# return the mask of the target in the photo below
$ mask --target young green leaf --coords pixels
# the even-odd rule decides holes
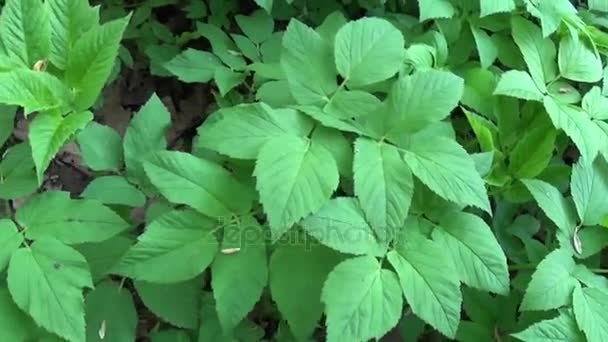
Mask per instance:
[[[584,336],[578,327],[571,311],[561,311],[558,317],[541,321],[530,326],[526,329],[518,333],[511,335],[523,341],[547,341],[578,342],[582,342],[586,341]]]
[[[587,337],[588,341],[602,341],[608,334],[608,318],[604,309],[608,303],[608,294],[600,289],[590,288],[582,288],[578,287],[574,290],[573,297],[573,308],[577,324]]]
[[[320,209],[329,199],[338,186],[339,176],[336,162],[330,152],[322,146],[302,138],[291,136],[283,136],[272,139],[265,143],[260,152],[256,164],[254,174],[257,180],[256,187],[260,195],[260,200],[268,217],[272,234],[272,239],[276,240],[294,224],[304,217]],[[317,185],[311,188],[310,184]]]
[[[37,115],[30,125],[29,130],[29,142],[32,147],[32,155],[36,168],[38,183],[42,184],[44,173],[48,167],[51,161],[69,139],[80,130],[87,126],[87,124],[93,120],[93,114],[88,111],[83,112],[74,112],[64,117],[55,113],[43,112]]]
[[[55,110],[63,113],[64,109],[69,105],[73,97],[65,85],[56,77],[47,73],[24,69],[18,69],[4,73],[0,73],[0,103],[24,107],[24,113],[26,116],[34,112]]]
[[[212,230],[216,223],[193,211],[179,211],[175,210],[163,215],[152,222],[143,234],[138,237],[138,242],[125,254],[120,262],[113,268],[112,272],[138,280],[160,283],[173,283],[182,282],[194,278],[205,270],[211,263],[218,249],[218,244]]]
[[[458,275],[453,267],[448,255],[440,246],[429,240],[418,239],[414,242],[404,245],[395,250],[388,253],[388,260],[395,269],[398,275],[403,293],[414,314],[448,337],[454,337],[459,326],[462,297],[459,286]]]
[[[67,244],[75,244],[89,242],[98,242],[103,241],[124,231],[131,226],[117,214],[97,201],[85,200],[71,200],[68,192],[48,191],[31,197],[17,212],[15,218],[22,227],[26,227],[25,236],[29,239],[39,239],[45,237],[51,237]]]
[[[130,341],[136,338],[138,318],[134,302],[129,289],[123,288],[114,282],[108,280],[96,285],[95,289],[86,295],[85,301],[86,323],[86,341],[91,341],[100,342],[113,340]]]
[[[82,292],[84,288],[93,288],[90,272],[84,257],[75,250],[53,239],[45,238],[35,242],[28,248],[22,248],[14,253],[9,264],[7,281],[9,290],[13,299],[19,308],[29,314],[38,325],[59,336],[71,342],[85,341],[85,310]]]
[[[85,164],[94,171],[104,171],[117,170],[121,169],[123,158],[123,153],[122,140],[118,133],[110,127],[95,122],[91,122],[77,134],[77,141]]]
[[[398,323],[402,311],[403,299],[396,274],[392,271],[383,269],[376,259],[370,256],[361,256],[344,261],[336,266],[329,275],[322,291],[322,299],[327,317],[327,337],[328,341],[349,340],[367,340],[383,336]]]
[[[516,70],[509,70],[501,75],[501,77],[494,91],[493,95],[504,95],[526,100],[532,100],[542,102],[543,100],[543,94],[536,85],[528,73]]]
[[[578,285],[578,281],[572,275],[575,265],[569,250],[563,249],[557,249],[545,257],[538,265],[526,290],[520,307],[520,311],[556,309],[571,303],[572,293]]]
[[[394,75],[402,65],[404,57],[404,39],[402,33],[388,21],[378,18],[368,17],[346,23],[337,33],[335,37],[335,62],[338,71],[351,89],[382,81]]]
[[[473,205],[489,213],[491,210],[483,180],[476,170],[473,160],[459,144],[452,140],[446,138],[429,136],[424,139],[413,139],[405,152],[403,157],[414,175],[433,191],[442,197],[458,204]]]
[[[36,62],[47,58],[49,52],[51,40],[51,29],[48,12],[44,4],[41,0],[7,0],[2,9],[2,14],[0,17],[0,35],[4,49],[11,58],[18,61],[27,68],[33,67]]]
[[[509,293],[509,274],[507,266],[507,259],[491,229],[484,221],[475,215],[462,212],[454,212],[443,217],[438,228],[433,230],[433,239],[443,246],[451,255],[461,280],[466,284],[472,287],[505,295]]]
[[[188,48],[176,56],[163,66],[181,81],[188,83],[205,83],[210,81],[214,76],[217,68],[223,65],[216,56],[209,52]]]
[[[558,58],[558,62],[560,74],[565,78],[575,81],[592,83],[600,81],[603,75],[602,64],[600,57],[581,40],[575,40],[569,35],[565,35],[560,42]]]
[[[123,176],[103,176],[96,178],[90,182],[80,195],[82,198],[96,200],[102,203],[112,205],[125,205],[131,207],[140,207],[144,206],[146,199],[145,195],[138,189],[127,181]]]

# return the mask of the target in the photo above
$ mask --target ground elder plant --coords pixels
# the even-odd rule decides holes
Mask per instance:
[[[608,2],[555,0],[334,0],[178,1],[113,2],[101,8],[83,0],[6,0],[0,15],[0,199],[4,208],[0,222],[0,340],[7,341],[367,341],[371,340],[436,341],[605,341],[608,335],[608,287],[605,248],[608,242],[608,106],[605,61],[608,50]],[[134,112],[123,131],[112,126],[98,109],[107,99],[103,89],[127,78],[123,65],[143,65],[155,81],[211,92],[210,102],[180,146],[168,137],[180,119],[158,87]],[[66,149],[79,156],[73,166],[89,177],[87,185],[74,192],[49,187],[50,167]],[[159,7],[184,18],[183,33],[162,25]]]

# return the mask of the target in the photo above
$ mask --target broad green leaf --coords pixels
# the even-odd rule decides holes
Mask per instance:
[[[28,143],[22,143],[11,146],[5,153],[0,164],[0,170],[1,174],[0,181],[0,198],[5,200],[22,198],[36,191],[38,184],[34,167],[34,163],[31,154],[31,149]]]
[[[122,176],[104,176],[96,178],[90,182],[80,195],[82,198],[96,200],[102,203],[112,205],[125,205],[131,207],[140,207],[144,206],[146,199],[145,195]]]
[[[317,244],[307,245],[303,243],[288,243],[280,246],[273,252],[269,266],[269,286],[272,297],[283,318],[286,319],[293,334],[300,340],[305,340],[312,335],[322,315],[323,309],[321,301],[321,291],[328,274],[333,269],[340,259],[338,253]],[[295,268],[298,272],[292,272]]]
[[[388,21],[379,18],[367,17],[346,23],[336,34],[334,50],[336,67],[348,86],[354,88],[363,86],[382,81],[394,75],[402,65],[404,57],[404,39],[402,33]]]
[[[491,66],[497,58],[498,54],[498,50],[488,33],[482,29],[472,24],[470,26],[475,42],[477,48],[478,54],[482,68],[487,68]]]
[[[566,104],[576,104],[581,102],[581,95],[578,89],[564,80],[558,80],[560,81],[555,81],[547,85],[547,89],[548,95],[552,96],[555,101]]]
[[[343,133],[338,130],[321,126],[316,126],[312,134],[312,139],[313,143],[317,143],[323,146],[331,152],[337,164],[340,174],[345,177],[351,179],[353,178],[353,147],[351,142]]]
[[[212,230],[215,226],[214,222],[193,211],[172,211],[154,220],[147,228],[145,232],[138,237],[138,242],[124,255],[122,259],[113,269],[112,273],[123,275],[138,280],[159,283],[173,283],[182,282],[194,278],[205,270],[211,263],[218,249],[218,244]]]
[[[221,66],[216,68],[214,74],[214,80],[219,89],[221,96],[226,96],[229,92],[231,90],[243,82],[246,76],[244,73],[233,71],[227,67]]]
[[[13,133],[15,124],[15,118],[17,110],[17,107],[13,106],[1,105],[0,103],[0,145],[4,145]]]
[[[44,4],[41,0],[6,0],[2,9],[2,14],[0,18],[0,35],[4,49],[10,57],[17,60],[29,69],[38,61],[44,59],[48,56],[51,42],[51,27],[49,21],[49,16]]]
[[[540,310],[547,310],[556,309],[571,303],[572,293],[578,284],[578,281],[572,275],[575,265],[574,261],[569,251],[565,249],[557,249],[546,256],[538,265],[526,290],[520,307],[520,311]]]
[[[584,332],[587,337],[588,341],[603,341],[608,335],[608,318],[605,309],[608,304],[608,294],[600,289],[590,288],[583,288],[578,287],[574,290],[573,297],[573,308],[576,320],[580,329]]]
[[[456,107],[463,94],[464,88],[464,83],[463,79],[450,72],[435,70],[429,70],[422,72],[417,72],[410,76],[404,76],[394,83],[388,98],[389,109],[399,123],[409,131],[419,130],[429,124],[442,120],[450,115],[451,111]]]
[[[241,104],[233,107],[222,109],[214,114],[213,120],[209,120],[199,127],[198,146],[210,149],[235,158],[248,159],[256,159],[263,145],[272,138],[279,137],[284,135],[305,136],[309,134],[312,128],[312,121],[297,111],[289,109],[274,109],[263,103]]]
[[[573,81],[593,83],[600,81],[603,75],[602,64],[600,57],[581,40],[575,40],[569,35],[565,35],[560,42],[558,58],[559,69],[561,76]]]
[[[295,19],[291,19],[283,38],[283,51],[281,55],[281,64],[286,75],[293,96],[300,105],[319,104],[326,102],[337,87],[336,80],[336,71],[333,61],[331,47],[316,31]]]
[[[505,295],[509,293],[509,272],[507,266],[507,259],[491,229],[482,219],[472,214],[461,212],[454,212],[443,217],[438,228],[433,230],[433,239],[443,246],[451,255],[461,280],[468,286]]]
[[[397,230],[401,229],[407,216],[414,190],[414,184],[412,174],[406,162],[402,159],[398,149],[392,145],[361,137],[355,141],[354,174],[354,191],[369,222],[379,238],[383,240],[392,238]]]
[[[269,39],[273,32],[274,28],[274,22],[272,17],[266,11],[258,10],[248,16],[236,15],[235,19],[239,27],[252,42],[259,44]]]
[[[210,52],[188,48],[176,56],[163,66],[180,80],[180,81],[188,83],[205,83],[210,81],[214,77],[216,69],[222,65],[218,58]]]
[[[55,334],[69,341],[85,341],[85,310],[82,292],[84,288],[93,288],[90,272],[84,257],[75,250],[53,239],[40,239],[32,244],[29,248],[22,248],[14,253],[9,264],[7,281],[9,290],[13,299],[19,308],[27,313],[38,325]]]
[[[450,18],[454,15],[456,11],[452,3],[448,0],[418,0],[419,9],[420,15],[420,21],[425,21],[429,19]]]
[[[83,112],[74,112],[64,117],[53,113],[45,112],[39,113],[31,123],[29,127],[29,142],[32,147],[32,155],[36,168],[38,181],[40,185],[43,180],[43,176],[51,161],[67,141],[73,137],[77,132],[87,126],[87,124],[93,120],[93,114],[88,111]]]
[[[79,37],[85,32],[93,28],[99,21],[99,12],[98,8],[89,6],[89,2],[78,0],[50,0],[45,2],[49,13],[50,26],[52,29],[51,43],[49,60],[60,69],[64,70],[72,53],[75,44]]]
[[[561,311],[558,317],[541,321],[530,326],[526,329],[511,336],[527,342],[543,342],[547,341],[558,342],[582,342],[586,341],[575,320],[571,311]]]
[[[285,107],[292,105],[296,103],[291,94],[287,80],[281,80],[279,81],[269,81],[262,84],[256,93],[256,100],[267,103],[269,105],[274,108],[278,108]]]
[[[521,139],[514,146],[509,157],[509,172],[519,179],[526,178],[532,178],[538,176],[548,165],[553,155],[556,138],[556,131],[545,125],[540,125],[535,127],[531,127],[526,131]]]
[[[161,319],[175,326],[183,328],[194,329],[198,327],[199,313],[199,303],[202,290],[202,282],[199,276],[191,280],[170,284],[161,284],[142,281],[134,281],[134,285],[137,292],[146,307]]]
[[[339,176],[336,162],[330,152],[319,144],[294,136],[284,136],[270,139],[262,148],[259,154],[254,173],[257,180],[256,185],[264,210],[268,217],[273,240],[277,239],[295,223],[306,216],[320,209],[329,199],[338,186]]]
[[[324,108],[325,112],[338,118],[347,119],[373,114],[381,105],[381,101],[375,96],[367,92],[355,90],[353,91],[348,91],[340,90],[333,95],[329,103]]]
[[[528,12],[539,19],[541,23],[543,36],[547,37],[553,33],[558,29],[562,22],[567,26],[571,26],[574,20],[581,20],[577,18],[573,20],[573,19],[577,14],[577,10],[569,0],[544,0],[531,2],[527,0],[526,3],[526,8]],[[580,25],[578,22],[574,25]]]
[[[573,167],[572,171],[571,190],[574,201],[579,217],[583,224],[591,226],[601,224],[603,220],[608,214],[608,204],[605,200],[605,196],[608,192],[608,164],[603,156],[599,156],[593,162],[580,159]]]
[[[23,236],[16,226],[12,220],[8,219],[0,219],[0,270],[4,270],[7,266],[12,255],[24,242]]]
[[[434,242],[422,239],[418,239],[411,243],[407,243],[396,250],[389,252],[388,259],[397,272],[404,295],[414,314],[446,336],[454,338],[460,321],[462,297],[459,286],[458,275],[454,269],[447,253]]]
[[[81,154],[85,164],[94,171],[104,171],[117,170],[121,169],[123,158],[122,140],[118,133],[113,128],[92,121],[77,134],[77,141],[80,148]]]
[[[340,11],[334,11],[326,17],[320,25],[315,30],[328,42],[333,46],[335,43],[335,37],[338,31],[348,22],[344,14]]]
[[[325,283],[322,292],[322,299],[327,317],[327,340],[332,341],[344,340],[353,341],[376,339],[382,337],[397,324],[402,312],[403,299],[396,274],[390,270],[382,269],[376,258],[369,256],[362,256],[343,261],[332,270]]]
[[[590,9],[598,11],[607,12],[608,12],[608,1],[604,0],[589,0],[588,3]]]
[[[0,322],[0,338],[6,341],[24,341],[32,337],[33,333],[39,329],[29,316],[19,308],[14,302],[7,288],[3,286],[4,287],[0,287],[0,316],[3,318]]]
[[[608,119],[608,98],[603,95],[599,87],[595,86],[585,94],[582,100],[581,104],[582,108],[590,117],[595,119],[604,120]]]
[[[149,156],[157,151],[166,149],[166,141],[165,134],[171,122],[170,113],[155,93],[148,101],[131,120],[125,134],[123,145],[125,155],[124,156],[128,178],[134,181],[140,185],[147,184],[147,181],[142,164]]]
[[[413,173],[419,179],[434,192],[446,199],[458,204],[473,205],[489,213],[491,210],[483,180],[476,170],[473,160],[459,144],[452,140],[442,137],[429,136],[424,139],[412,139],[403,157]]]
[[[124,231],[130,227],[129,223],[125,221],[117,214],[97,201],[85,200],[72,200],[68,192],[48,191],[31,197],[17,212],[15,218],[20,225],[25,228],[25,236],[29,239],[39,239],[45,237],[51,237],[67,244],[75,244],[89,242],[101,242]]]
[[[219,320],[225,331],[232,331],[246,316],[253,308],[260,298],[268,280],[268,265],[266,248],[262,229],[252,216],[248,216],[243,219],[231,234],[238,234],[238,251],[231,254],[219,253],[211,265],[211,284],[216,304],[216,308]],[[224,244],[227,237],[225,233]]]
[[[376,235],[374,230],[366,220],[364,213],[356,199],[348,197],[339,197],[331,200],[313,214],[307,217],[300,223],[305,231],[324,245],[341,252],[357,255],[369,254],[370,255],[381,256],[385,254],[387,242],[386,238],[381,238]]]
[[[514,40],[521,51],[529,72],[536,85],[542,93],[546,92],[546,88],[545,84],[551,81],[555,78],[557,70],[555,63],[556,50],[552,41],[547,38],[543,38],[542,33],[539,27],[527,20],[517,16],[514,16],[511,21],[512,32]]]
[[[172,329],[168,329],[166,330],[158,330],[150,334],[150,342],[191,342],[192,339],[188,332],[184,330]]]
[[[481,10],[480,17],[484,17],[490,15],[498,13],[505,13],[510,12],[515,9],[515,4],[513,0],[480,0],[480,8]]]
[[[197,22],[197,23],[197,33],[208,39],[211,45],[213,53],[228,66],[232,69],[238,71],[244,70],[246,66],[246,60],[239,54],[233,53],[238,49],[230,37],[219,27],[215,25],[201,22]]]
[[[95,289],[86,295],[85,299],[86,321],[86,341],[130,341],[135,340],[137,331],[138,318],[135,305],[130,290],[108,280],[96,285]]]
[[[245,185],[240,182],[227,170],[220,165],[207,160],[198,158],[188,153],[176,151],[163,151],[152,155],[144,164],[145,171],[151,182],[169,201],[179,204],[185,204],[208,216],[219,217],[245,213],[249,210],[252,204],[253,196],[252,191]]]
[[[553,221],[557,227],[568,235],[570,234],[576,224],[576,214],[572,207],[562,195],[559,190],[550,184],[540,180],[528,179],[524,179],[523,182],[547,217]]]
[[[94,104],[105,84],[111,72],[118,54],[118,50],[122,35],[128,23],[130,16],[112,21],[99,26],[94,27],[82,34],[74,44],[67,61],[65,72],[65,80],[74,89],[75,99],[74,107],[79,110],[86,110]]]
[[[87,243],[74,246],[85,258],[90,267],[91,272],[94,283],[96,283],[108,276],[113,266],[118,263],[122,257],[133,244],[135,239],[122,235],[118,235],[114,237],[99,243]]]
[[[594,125],[585,113],[581,110],[573,106],[559,103],[549,96],[545,96],[544,101],[544,106],[554,126],[558,129],[562,129],[572,140],[584,158],[588,160],[594,160],[599,148],[600,138],[600,132],[596,125]]]
[[[317,121],[325,127],[337,129],[341,131],[355,133],[360,135],[364,135],[363,131],[365,130],[360,124],[354,121],[350,120],[344,120],[328,115],[321,109],[317,107],[313,106],[295,106],[296,109],[302,112],[311,118]]]
[[[18,69],[4,73],[0,73],[0,104],[14,105],[24,107],[24,114],[27,115],[39,111],[55,110],[62,111],[70,103],[72,96],[67,88],[57,77],[47,73],[24,69]]]
[[[526,100],[532,100],[542,102],[543,100],[543,94],[536,85],[528,73],[516,70],[509,70],[501,75],[501,77],[494,91],[493,95],[503,95]]]

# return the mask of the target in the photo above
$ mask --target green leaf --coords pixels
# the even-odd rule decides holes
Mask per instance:
[[[588,341],[602,341],[608,334],[608,318],[605,309],[608,304],[608,294],[601,290],[593,288],[583,288],[578,287],[574,290],[573,297],[573,308],[577,324],[587,337]]]
[[[576,214],[572,207],[562,195],[559,190],[550,184],[540,180],[524,179],[522,182],[530,192],[547,217],[551,219],[559,229],[569,235],[576,224]]]
[[[607,12],[608,12],[608,1],[604,0],[589,0],[588,3],[590,9],[598,11]]]
[[[123,158],[122,140],[118,133],[113,128],[92,121],[77,134],[77,141],[83,158],[86,165],[94,171],[104,171],[117,170],[121,169]]]
[[[386,247],[388,241],[386,237],[378,237],[373,229],[366,220],[364,213],[356,199],[348,197],[338,197],[331,200],[313,214],[304,219],[300,224],[305,230],[305,231],[324,245],[341,252],[357,255],[362,255],[366,254],[378,256],[385,255]]]
[[[0,145],[4,145],[9,138],[10,138],[13,133],[15,124],[15,118],[17,110],[16,106],[8,106],[0,104]]]
[[[333,269],[340,259],[338,253],[317,244],[309,246],[302,243],[290,243],[279,246],[273,253],[269,265],[269,286],[272,297],[283,318],[286,319],[293,334],[300,340],[305,340],[311,337],[322,315],[323,309],[321,301],[321,291],[328,274]],[[292,272],[295,268],[299,272]]]
[[[442,120],[450,115],[451,111],[455,108],[463,95],[464,87],[464,80],[450,72],[435,70],[429,70],[422,72],[417,72],[410,76],[404,76],[394,83],[389,95],[388,103],[390,111],[401,124],[409,131],[419,130],[429,124]]]
[[[0,287],[0,315],[3,319],[0,322],[0,338],[7,341],[23,341],[31,338],[32,333],[39,329],[29,316],[27,316],[14,302],[7,288],[5,287]]]
[[[96,285],[95,289],[87,294],[85,301],[86,319],[86,341],[130,341],[135,340],[138,321],[135,305],[129,289],[123,288],[114,282],[108,280]]]
[[[312,141],[321,145],[330,151],[336,161],[340,174],[347,178],[352,179],[353,167],[353,147],[351,141],[345,137],[343,133],[338,130],[321,126],[316,126],[312,134]]]
[[[580,159],[573,167],[572,171],[571,190],[575,205],[580,218],[583,224],[590,226],[601,224],[603,220],[608,214],[608,204],[605,200],[605,196],[608,191],[608,164],[602,156],[598,156],[593,162]]]
[[[228,66],[232,69],[239,71],[244,70],[246,66],[246,60],[239,54],[233,53],[238,49],[234,43],[226,33],[220,29],[220,27],[214,25],[201,22],[197,22],[197,32],[204,37],[208,39],[211,45],[213,53]]]
[[[579,330],[571,311],[563,311],[555,318],[541,321],[532,325],[523,331],[512,335],[514,337],[527,342],[542,342],[546,341],[563,342],[584,342],[585,340],[583,335]]]
[[[498,54],[498,50],[491,38],[484,30],[471,24],[470,27],[474,38],[482,68],[487,68],[491,66],[497,58]]]
[[[516,70],[509,70],[501,75],[501,77],[494,91],[493,95],[504,95],[526,100],[532,100],[542,102],[543,100],[543,94],[536,85],[528,73]]]
[[[553,155],[556,138],[556,131],[545,125],[539,125],[535,127],[531,127],[526,131],[521,139],[514,146],[509,157],[509,170],[517,179],[528,178],[532,178],[537,176],[543,172],[549,163]]]
[[[85,200],[72,200],[68,192],[48,191],[31,197],[17,212],[15,218],[20,225],[26,229],[25,234],[28,239],[39,239],[45,237],[51,237],[67,244],[74,244],[88,242],[98,242],[106,240],[124,231],[130,227],[129,223],[125,221],[117,214],[97,201]]]
[[[216,68],[214,75],[214,79],[219,89],[221,96],[227,96],[228,92],[243,82],[246,77],[244,73],[239,72],[235,72],[230,69],[223,66],[219,66],[221,67]]]
[[[491,229],[483,220],[472,214],[461,212],[454,212],[443,217],[438,228],[433,230],[433,239],[443,246],[451,255],[461,280],[469,286],[499,294],[507,295],[509,291],[509,274],[506,257]]]
[[[13,221],[9,219],[0,219],[0,271],[4,270],[7,266],[11,257],[16,250],[24,243],[24,239],[22,234],[17,228]]]
[[[93,120],[93,114],[88,111],[83,112],[74,112],[65,117],[47,112],[39,113],[31,123],[29,127],[29,141],[32,148],[32,155],[36,168],[38,181],[40,185],[43,180],[43,176],[51,161],[67,141],[80,130],[87,126],[88,123]]]
[[[336,82],[336,72],[332,57],[331,47],[316,31],[295,19],[291,19],[283,37],[283,51],[281,55],[281,64],[286,75],[293,96],[300,105],[321,104],[327,101],[329,97],[337,87]]]
[[[255,159],[265,143],[273,138],[285,135],[296,135],[305,136],[309,134],[312,129],[312,121],[297,111],[289,109],[274,109],[263,103],[254,104],[241,104],[233,107],[222,109],[215,113],[213,119],[205,122],[198,130],[198,143],[200,147],[208,148],[235,158],[248,159]]]
[[[338,118],[349,119],[361,116],[365,116],[374,113],[381,105],[381,101],[375,96],[367,92],[355,90],[353,91],[348,91],[340,90],[334,94],[327,105],[323,109],[325,112]]]
[[[462,299],[459,286],[458,275],[454,269],[447,253],[434,242],[424,239],[418,239],[400,247],[398,251],[392,251],[388,253],[388,260],[397,272],[404,295],[414,314],[448,337],[454,338],[459,324]]]
[[[400,69],[404,58],[404,39],[402,33],[388,21],[378,18],[368,17],[349,22],[340,29],[335,36],[335,59],[337,70],[344,79],[349,87],[354,88],[379,82],[391,77]]]
[[[90,108],[95,102],[109,77],[118,54],[119,45],[124,31],[129,21],[130,16],[125,18],[109,22],[100,26],[96,26],[81,35],[74,44],[67,61],[65,72],[65,80],[74,89],[75,97],[75,108],[79,110],[85,110]]]
[[[510,12],[515,9],[515,4],[513,0],[480,0],[480,8],[481,10],[480,17],[484,17],[490,15],[498,13],[505,13]]]
[[[111,269],[122,257],[133,244],[135,239],[122,235],[118,235],[114,237],[99,243],[87,243],[74,246],[85,258],[90,267],[94,283],[96,283],[103,279],[109,274]]]
[[[539,90],[545,94],[546,88],[545,84],[553,80],[556,75],[556,66],[554,62],[556,53],[554,43],[547,38],[544,38],[539,27],[529,21],[520,17],[516,16],[512,18],[511,23],[513,37],[522,54],[531,76]]]
[[[27,313],[38,325],[55,334],[69,341],[85,341],[85,310],[82,292],[84,288],[93,288],[91,277],[86,260],[75,250],[53,239],[40,239],[32,244],[29,248],[22,248],[14,253],[9,264],[7,281],[9,290],[13,299],[19,308]]]
[[[50,26],[52,30],[50,53],[50,61],[61,70],[65,70],[69,56],[71,56],[74,46],[79,37],[85,32],[93,28],[99,21],[99,12],[98,8],[89,6],[88,2],[77,0],[50,0],[46,2],[49,14]]]
[[[388,239],[394,236],[394,233],[402,227],[408,214],[414,190],[414,184],[412,174],[408,166],[401,157],[399,150],[392,145],[361,137],[356,140],[355,144],[354,171],[354,189],[368,220],[380,239]]]
[[[595,119],[604,120],[608,119],[608,98],[603,95],[599,87],[595,86],[585,94],[582,100],[581,104],[582,108],[590,117]]]
[[[55,110],[62,111],[70,102],[72,97],[65,85],[57,78],[51,74],[24,69],[17,69],[12,71],[4,73],[0,73],[0,103],[24,107],[24,113],[26,116],[31,113],[39,111]]]
[[[425,21],[429,19],[450,18],[455,15],[455,8],[449,0],[418,0],[419,9],[420,15],[420,21]]]
[[[11,58],[17,60],[29,69],[38,61],[45,59],[48,55],[50,47],[51,37],[51,28],[48,13],[45,6],[41,0],[6,0],[2,10],[2,14],[0,18],[0,35],[4,49]]]
[[[14,145],[6,151],[0,165],[0,170],[2,177],[0,177],[0,199],[15,199],[24,197],[34,192],[38,188],[38,184],[34,167],[34,163],[31,154],[31,149],[28,143],[22,143]]]
[[[353,341],[377,339],[384,335],[397,324],[402,312],[403,297],[399,288],[399,282],[394,272],[383,269],[376,259],[370,256],[361,256],[344,261],[336,266],[329,275],[322,290],[322,300],[324,304],[327,317],[327,339],[331,341],[344,340]]]
[[[252,42],[259,44],[269,39],[273,32],[274,28],[274,23],[273,18],[269,15],[267,11],[257,10],[248,16],[236,15],[235,19],[239,27]]]
[[[134,285],[137,292],[146,307],[161,319],[175,326],[183,328],[194,329],[198,326],[199,314],[199,303],[202,290],[202,282],[199,276],[191,280],[170,284],[161,284],[142,281],[134,281]]]
[[[586,114],[578,108],[559,103],[549,96],[545,96],[544,101],[544,106],[554,126],[558,129],[562,129],[572,140],[584,158],[588,160],[593,160],[598,152],[600,140],[600,132],[597,126],[593,124]]]
[[[124,255],[122,259],[113,269],[113,273],[130,277],[137,280],[159,283],[173,283],[182,282],[194,278],[205,270],[211,263],[218,249],[218,244],[212,230],[215,226],[214,222],[193,211],[172,211],[154,220],[147,228],[145,232],[138,237],[138,242]]]
[[[255,168],[254,174],[257,180],[256,187],[259,193],[261,202],[269,221],[273,240],[277,239],[284,233],[290,229],[292,225],[307,215],[320,209],[329,199],[338,186],[339,176],[336,162],[330,152],[319,144],[295,136],[283,136],[269,140],[261,149]],[[310,184],[316,184],[312,188]]]
[[[125,205],[131,207],[140,207],[144,206],[146,199],[145,195],[139,190],[127,181],[124,177],[118,176],[102,176],[95,179],[89,183],[80,196],[86,199],[96,200],[104,204],[117,205]]]
[[[165,151],[154,154],[144,164],[145,172],[154,186],[172,203],[185,204],[208,216],[219,217],[245,213],[251,208],[253,197],[252,191],[246,186],[238,181],[230,172],[219,165],[204,159],[198,158],[188,153],[176,151]],[[209,183],[210,178],[214,181]]]
[[[259,6],[263,8],[269,13],[270,13],[273,7],[273,1],[275,0],[255,0],[255,1]]]
[[[153,94],[148,101],[131,120],[125,134],[123,145],[125,155],[124,156],[128,178],[140,185],[147,184],[147,179],[142,164],[149,156],[157,151],[166,149],[166,141],[165,134],[171,122],[170,114],[156,94]]]
[[[484,183],[476,169],[473,160],[459,144],[452,140],[442,137],[429,136],[422,139],[413,139],[404,153],[404,159],[409,166],[414,175],[433,191],[442,197],[458,204],[472,205],[490,213],[491,209],[484,185]]]
[[[581,40],[575,40],[569,35],[565,35],[560,42],[558,58],[558,62],[560,74],[565,78],[573,81],[593,83],[600,81],[603,75],[602,64],[600,57]]]
[[[238,234],[238,252],[230,254],[222,253],[216,257],[211,266],[211,284],[216,304],[216,308],[219,320],[225,331],[232,331],[246,316],[254,307],[256,303],[260,298],[267,283],[268,275],[266,248],[262,229],[252,216],[246,216],[240,224],[230,234]],[[225,244],[227,236],[223,239]]]
[[[578,284],[578,281],[572,275],[575,265],[574,261],[569,251],[565,249],[557,249],[546,256],[538,265],[526,290],[520,307],[520,311],[556,309],[571,303],[572,293]]]
[[[210,81],[214,77],[216,69],[223,65],[216,56],[209,52],[188,48],[163,65],[164,67],[181,81],[187,83],[205,83]]]

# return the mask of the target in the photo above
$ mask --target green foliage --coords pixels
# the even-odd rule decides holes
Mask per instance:
[[[607,1],[529,0],[255,0],[178,0],[107,1],[96,7],[83,0],[6,0],[0,14],[0,247],[0,339],[10,341],[312,341],[365,341],[398,335],[404,341],[604,341],[608,333],[608,286],[605,249],[608,244],[608,66],[608,5]],[[153,80],[149,96],[118,123],[103,116],[104,88],[119,79],[119,92],[139,87],[128,82],[145,75]],[[87,180],[79,189],[53,189],[51,167],[69,163]],[[179,96],[187,93],[205,97],[193,106]]]

